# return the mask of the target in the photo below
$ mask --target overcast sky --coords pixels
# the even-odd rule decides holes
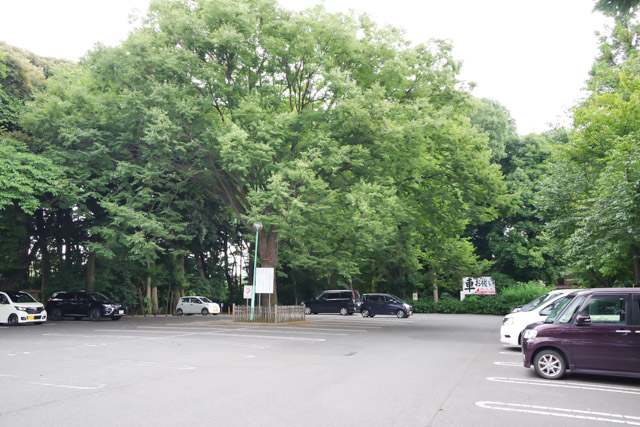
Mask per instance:
[[[495,99],[506,107],[516,121],[519,133],[542,132],[554,123],[569,124],[569,108],[585,95],[582,91],[589,69],[597,52],[597,38],[594,33],[603,30],[607,20],[599,14],[592,12],[593,0],[459,0],[453,1],[431,0],[324,0],[325,8],[331,12],[346,12],[350,10],[368,14],[381,24],[389,24],[405,30],[407,39],[419,44],[433,38],[447,39],[453,41],[455,58],[463,62],[461,79],[478,84],[473,95]],[[136,10],[144,12],[150,0],[1,0],[0,40],[40,55],[77,60],[97,42],[115,46],[126,37],[130,28],[128,16]],[[280,0],[280,4],[292,10],[301,10],[316,5],[320,0]]]

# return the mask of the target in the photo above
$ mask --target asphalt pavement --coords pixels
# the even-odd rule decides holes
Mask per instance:
[[[304,322],[281,325],[234,324],[229,316],[126,317],[118,321],[69,320],[14,327],[0,326],[0,426],[37,425],[52,426],[172,426],[179,425],[298,426],[537,426],[544,424],[572,426],[640,425],[640,381],[610,377],[569,375],[561,381],[541,380],[530,370],[523,368],[521,352],[499,344],[500,316],[418,314],[404,320],[389,316],[366,318],[355,316],[312,315]]]

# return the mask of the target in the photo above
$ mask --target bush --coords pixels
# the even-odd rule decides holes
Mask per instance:
[[[505,315],[512,311],[514,307],[525,304],[541,295],[542,295],[554,289],[546,287],[538,282],[529,282],[525,283],[517,283],[498,292],[497,296],[485,295],[472,295],[468,296],[462,301],[445,294],[436,305],[431,298],[421,299],[413,302],[414,312],[419,313],[442,313],[453,314],[457,313],[476,314]]]

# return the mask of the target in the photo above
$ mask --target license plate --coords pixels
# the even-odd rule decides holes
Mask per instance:
[[[27,319],[30,320],[35,320],[35,316],[28,316]]]
[[[120,310],[119,309],[118,314],[120,314],[124,315],[124,310]]]

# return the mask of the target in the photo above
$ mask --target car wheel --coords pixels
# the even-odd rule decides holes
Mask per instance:
[[[183,310],[180,308],[179,307],[176,311],[176,313],[178,316],[182,316],[183,314]]]
[[[305,307],[305,313],[306,315],[310,315],[312,312],[310,307]]]
[[[369,310],[365,309],[364,308],[361,312],[362,316],[365,317],[369,317],[370,313],[369,315]]]
[[[102,318],[102,314],[100,310],[96,308],[89,310],[89,316],[92,321],[97,321],[101,319]]]
[[[19,322],[18,316],[14,313],[10,315],[8,319],[8,325],[11,326],[18,326]]]
[[[54,308],[51,313],[51,319],[55,321],[58,321],[62,320],[63,316],[62,311],[60,308]]]
[[[348,309],[346,307],[342,307],[340,310],[340,314],[343,316],[346,316],[348,313]]]
[[[396,316],[399,318],[403,318],[406,317],[404,311],[400,309],[396,312]]]
[[[562,355],[555,351],[548,349],[544,349],[537,354],[534,359],[534,367],[537,374],[546,379],[558,379],[565,375],[566,367],[566,363]]]
[[[203,308],[201,312],[201,313],[203,316],[207,316],[209,313],[208,309],[204,308]]]

